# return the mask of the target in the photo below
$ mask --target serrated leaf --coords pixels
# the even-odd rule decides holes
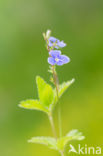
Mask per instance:
[[[52,87],[44,81],[41,77],[37,76],[36,79],[38,91],[40,102],[44,105],[42,106],[49,107],[50,105],[51,103],[52,105],[54,98],[54,93]]]
[[[60,85],[59,86],[59,91],[58,94],[60,98],[62,95],[68,88],[75,80],[76,79],[72,79],[71,81],[64,82]]]
[[[82,135],[82,133],[77,130],[73,130],[69,132],[66,136],[62,137],[61,138],[57,140],[57,146],[59,150],[64,150],[65,147],[68,142],[74,140],[82,140],[86,138]]]
[[[82,140],[86,138],[82,135],[82,132],[80,132],[76,129],[71,131],[65,136],[72,138],[70,139],[75,140]]]
[[[24,100],[26,101],[21,101],[19,105],[19,107],[21,107],[27,109],[35,110],[42,111],[48,113],[48,110],[42,106],[38,100]]]
[[[54,108],[56,103],[58,102],[58,98],[60,98],[63,94],[69,87],[73,82],[74,84],[75,79],[72,79],[72,80],[65,82],[63,82],[63,83],[59,85],[58,96],[57,98],[56,88],[55,90],[54,88],[54,102],[51,106],[51,110],[52,109]]]
[[[82,133],[77,130],[73,130],[71,131],[67,134],[67,135],[56,140],[55,138],[49,137],[35,137],[31,138],[28,142],[33,143],[42,144],[47,146],[52,149],[58,150],[60,153],[60,151],[64,151],[64,149],[68,142],[74,140],[83,140],[85,138],[82,134]]]
[[[55,141],[57,140],[51,137],[34,137],[29,140],[28,141],[28,142],[33,143],[42,144],[48,146],[49,148],[57,150],[57,145],[56,144],[57,142]]]

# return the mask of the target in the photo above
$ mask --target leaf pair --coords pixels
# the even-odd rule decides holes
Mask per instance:
[[[82,140],[86,138],[82,135],[82,133],[77,130],[73,130],[71,131],[67,134],[67,135],[56,140],[55,138],[49,137],[35,137],[31,138],[28,142],[33,143],[42,144],[48,146],[48,148],[49,148],[60,151],[64,151],[65,147],[68,143],[69,141],[76,140]]]
[[[47,84],[41,77],[37,76],[36,79],[37,86],[38,92],[39,100],[31,100],[33,99],[29,100],[21,101],[19,105],[21,107],[27,109],[37,110],[42,111],[49,114],[54,109],[55,105],[58,101],[55,87],[54,89],[50,86],[52,85]],[[60,85],[59,84],[58,96],[61,97],[62,95],[67,89],[74,81],[74,79],[70,80],[72,81],[65,82]]]

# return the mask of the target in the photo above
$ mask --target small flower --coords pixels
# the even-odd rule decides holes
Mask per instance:
[[[65,44],[64,41],[59,41],[61,40],[54,38],[56,37],[50,37],[49,40],[49,47],[53,47],[57,49],[60,48],[62,48],[66,46],[66,42]]]
[[[48,59],[48,63],[52,65],[55,65],[56,64],[60,66],[64,64],[68,64],[66,63],[70,62],[70,58],[65,55],[61,55],[61,51],[59,50],[53,50],[49,52],[50,57]]]
[[[57,45],[62,48],[66,46],[66,42],[65,44],[64,41],[61,41],[57,42]]]

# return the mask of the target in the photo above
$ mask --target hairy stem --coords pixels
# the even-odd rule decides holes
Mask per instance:
[[[56,88],[57,98],[59,102],[58,89],[59,91],[59,82],[57,74],[55,70],[55,66],[54,65],[52,66],[53,78],[54,84]],[[59,130],[59,135],[61,138],[62,134],[62,130],[61,117],[61,110],[60,105],[59,103],[58,116]],[[50,51],[49,46],[47,46],[48,53]],[[53,131],[55,131],[53,129],[55,128],[52,128]],[[53,125],[52,127],[54,127]],[[46,40],[46,42],[47,42],[47,41]],[[53,118],[52,119],[53,121]],[[54,133],[55,132],[53,132],[53,133]]]
[[[59,97],[58,93],[59,87],[59,82],[57,74],[55,70],[55,66],[52,66],[53,76],[55,87],[56,87],[57,99],[59,102]],[[61,110],[60,105],[59,103],[58,116],[59,130],[59,135],[61,138],[62,134],[62,130],[61,117]]]
[[[49,115],[49,119],[51,126],[54,137],[57,139],[57,137],[55,127],[52,115]]]

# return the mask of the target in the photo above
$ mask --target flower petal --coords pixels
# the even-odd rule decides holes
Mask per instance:
[[[50,46],[48,47],[51,47],[53,46],[53,44],[50,40],[48,45]]]
[[[54,42],[55,42],[59,39],[55,39],[57,38],[51,36],[49,39],[49,41]]]
[[[70,62],[70,58],[65,55],[60,55],[59,59],[63,62],[63,64],[69,63]]]
[[[64,41],[58,41],[57,44],[60,48],[61,46],[61,48],[66,46],[66,42],[65,44]]]
[[[59,57],[61,53],[61,51],[59,50],[52,50],[48,53],[54,58]]]
[[[56,62],[54,58],[53,57],[49,57],[48,59],[48,63],[52,65],[54,65]]]
[[[63,61],[61,60],[60,60],[55,63],[59,66],[63,65]]]

